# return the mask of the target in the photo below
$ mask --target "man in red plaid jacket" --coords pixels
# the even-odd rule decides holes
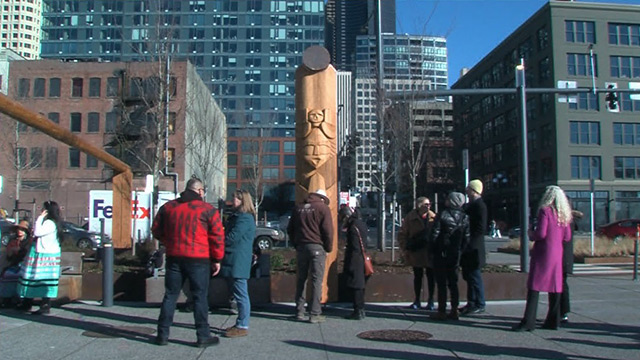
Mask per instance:
[[[168,202],[160,208],[152,226],[152,234],[166,247],[165,293],[158,322],[157,336],[155,342],[159,345],[167,345],[169,336],[169,328],[172,323],[176,305],[184,280],[188,279],[194,303],[194,318],[197,336],[196,346],[205,347],[217,344],[220,339],[210,334],[208,319],[208,302],[207,298],[210,276],[218,274],[224,253],[224,231],[219,213],[213,206],[203,201],[205,190],[201,180],[192,177],[187,183],[185,191],[181,193],[178,199]]]

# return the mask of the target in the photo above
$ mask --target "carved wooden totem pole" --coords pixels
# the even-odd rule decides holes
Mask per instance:
[[[330,64],[330,57],[328,51],[320,46],[313,46],[304,51],[303,58],[303,63],[295,72],[296,141],[296,203],[301,203],[309,193],[314,192],[319,189],[324,189],[330,201],[330,208],[333,215],[334,234],[333,239],[333,251],[327,254],[323,287],[322,302],[337,300],[338,293],[337,254],[337,233],[338,229],[337,216],[338,189],[337,184],[337,144],[336,140],[337,130],[337,92],[336,71]]]

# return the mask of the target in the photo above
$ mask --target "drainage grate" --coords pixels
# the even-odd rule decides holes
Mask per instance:
[[[425,341],[433,337],[433,335],[426,332],[413,330],[399,330],[389,329],[387,330],[374,330],[363,332],[357,335],[359,338],[369,340],[380,341],[403,342],[416,342]]]
[[[156,329],[152,328],[137,326],[121,326],[117,327],[111,326],[106,326],[93,330],[88,330],[83,332],[82,335],[84,336],[96,338],[118,338],[122,337],[127,338],[132,338],[141,337],[146,338],[150,335],[155,333]]]

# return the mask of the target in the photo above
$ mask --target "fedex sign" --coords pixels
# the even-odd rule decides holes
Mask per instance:
[[[111,237],[112,231],[112,222],[113,212],[112,191],[108,190],[90,190],[89,209],[89,231],[100,232],[100,219],[105,219],[105,232]],[[149,233],[152,221],[151,216],[151,209],[153,208],[152,199],[152,194],[148,193],[134,191],[131,196],[132,198],[131,214],[132,218],[132,235],[138,239],[145,239],[149,237]],[[170,192],[160,192],[159,199],[159,206],[174,198],[174,194]]]

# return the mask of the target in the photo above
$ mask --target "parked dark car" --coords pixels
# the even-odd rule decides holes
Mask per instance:
[[[1,244],[6,246],[9,242],[9,240],[11,235],[11,231],[14,225],[14,223],[5,219],[0,219]]]
[[[600,227],[597,231],[598,234],[612,239],[616,242],[620,240],[625,237],[630,237],[635,238],[638,230],[638,225],[640,225],[640,219],[626,219],[607,224]]]
[[[65,221],[63,224],[63,237],[62,244],[68,243],[73,244],[80,249],[90,249],[94,250],[98,248],[102,241],[100,234],[88,231],[77,225],[73,223]]]
[[[256,234],[254,242],[254,246],[261,250],[265,250],[270,249],[277,243],[281,242],[285,240],[285,235],[283,231],[276,229],[268,227],[260,226],[256,226]]]

